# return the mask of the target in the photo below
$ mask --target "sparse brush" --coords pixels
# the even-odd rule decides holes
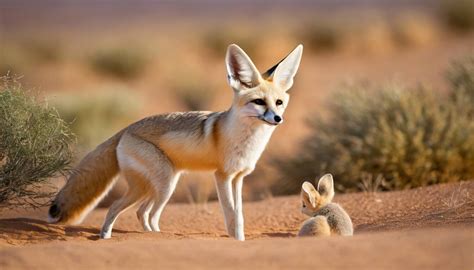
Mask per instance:
[[[432,89],[418,88],[412,89],[395,85],[380,87],[364,84],[347,87],[331,99],[331,116],[325,120],[316,116],[309,123],[312,133],[303,143],[303,148],[294,159],[281,159],[277,161],[282,177],[273,189],[279,194],[297,193],[303,181],[329,172],[335,175],[341,185],[338,190],[355,190],[365,175],[381,176],[387,181],[382,190],[402,189],[474,178],[474,116],[472,112],[472,101],[468,106],[466,93],[457,89],[467,89],[466,85],[472,87],[472,70],[464,64],[453,69],[451,76],[453,87],[453,94],[458,98],[444,99],[436,95]]]
[[[333,22],[325,22],[321,21],[307,24],[301,29],[300,33],[300,39],[304,42],[305,46],[314,52],[318,53],[325,52],[331,52],[336,50],[340,48],[342,40],[343,34],[341,29]]]
[[[135,119],[139,105],[139,101],[133,96],[129,94],[124,90],[121,91],[115,90],[114,91],[105,89],[95,96],[74,95],[66,96],[58,96],[51,99],[60,114],[67,122],[71,123],[71,128],[77,136],[80,152],[88,151],[122,128],[128,125]]]
[[[440,13],[443,20],[448,27],[458,32],[464,33],[470,31],[474,30],[474,1],[470,0],[441,0],[441,8]]]
[[[184,77],[187,79],[177,82],[173,87],[174,91],[181,103],[185,106],[187,110],[196,111],[205,110],[209,110],[211,101],[212,102],[215,95],[215,89],[207,83],[203,82],[199,83],[198,80],[189,79],[189,77]]]
[[[55,109],[39,102],[28,94],[16,80],[6,77],[2,77],[3,83],[0,87],[0,210],[4,207],[27,206],[36,207],[48,202],[52,191],[47,188],[48,179],[66,173],[72,158],[71,146],[74,141],[74,137],[65,121],[61,119]]]
[[[210,199],[215,200],[217,195],[215,191],[213,175],[208,173],[195,173],[187,174],[183,175],[182,178],[172,199],[175,202],[183,202],[193,204],[206,204]]]
[[[131,79],[137,77],[144,72],[147,62],[142,50],[137,49],[123,48],[112,48],[110,49],[97,51],[94,55],[91,56],[90,61],[92,68],[98,72],[108,75],[123,79]]]
[[[452,98],[458,103],[462,103],[458,106],[464,106],[474,114],[474,55],[469,56],[469,57],[455,61],[448,72],[448,78],[453,87]]]
[[[453,190],[453,191],[450,196],[442,200],[443,204],[448,208],[451,209],[455,209],[460,207],[468,203],[473,203],[474,199],[471,194],[467,188],[463,188],[463,182],[461,182],[457,188],[458,189]]]
[[[28,55],[34,60],[38,62],[56,62],[60,60],[63,56],[63,54],[60,43],[57,41],[51,40],[31,39],[23,42],[22,46],[27,55]]]
[[[0,58],[0,76],[8,76],[11,74],[15,74],[18,72],[18,68],[15,63],[12,62],[8,59],[4,59]]]
[[[24,69],[28,64],[23,54],[18,50],[14,47],[6,45],[1,48],[0,55],[0,76],[10,77],[15,74],[22,74]]]
[[[213,55],[220,58],[225,56],[226,51],[228,46],[233,43],[237,44],[241,47],[254,59],[259,57],[259,50],[258,46],[260,42],[259,38],[252,33],[244,31],[240,33],[228,28],[217,28],[213,29],[203,36],[203,41],[204,47],[210,51]]]
[[[431,44],[437,39],[438,32],[437,34],[436,28],[431,19],[424,16],[420,14],[414,14],[406,16],[408,15],[397,18],[391,25],[391,33],[393,41],[397,46],[402,47],[421,46]]]
[[[387,185],[386,181],[381,174],[380,174],[375,177],[371,174],[369,174],[365,173],[361,175],[361,179],[359,183],[357,185],[360,190],[367,193],[375,193],[380,191],[384,189]]]

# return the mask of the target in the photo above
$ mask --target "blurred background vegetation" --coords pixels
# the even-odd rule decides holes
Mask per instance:
[[[467,136],[467,130],[472,127],[472,112],[467,111],[472,103],[472,59],[474,44],[474,9],[472,0],[350,1],[253,1],[217,0],[164,2],[116,0],[113,5],[102,1],[44,1],[21,0],[0,2],[0,74],[10,73],[23,76],[22,83],[28,88],[35,87],[53,105],[77,135],[76,161],[99,143],[130,123],[152,114],[188,110],[226,110],[231,104],[232,92],[227,85],[224,62],[225,50],[229,43],[237,43],[250,55],[260,70],[265,71],[301,42],[305,47],[303,60],[291,94],[292,99],[285,115],[286,122],[277,129],[256,170],[244,185],[244,197],[255,200],[274,195],[295,193],[302,180],[311,180],[327,172],[335,173],[339,190],[348,191],[366,189],[384,190],[406,188],[441,182],[473,179],[472,164],[472,136]],[[183,202],[202,202],[216,198],[211,174],[186,174],[172,200]]]
[[[449,72],[451,88],[449,93],[442,95],[436,90],[420,86],[413,88],[405,87],[399,84],[392,84],[384,86],[372,86],[370,82],[343,87],[341,91],[334,94],[328,106],[331,113],[328,118],[314,117],[308,123],[312,131],[303,143],[303,147],[293,159],[277,159],[276,164],[281,173],[280,180],[274,186],[276,194],[290,194],[297,193],[305,179],[328,172],[334,174],[337,180],[337,188],[341,191],[359,190],[368,191],[387,190],[395,190],[470,179],[474,176],[474,55],[454,63]],[[286,181],[292,178],[296,181]]]

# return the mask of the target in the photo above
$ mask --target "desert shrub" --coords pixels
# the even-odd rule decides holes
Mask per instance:
[[[431,19],[424,16],[420,14],[405,15],[398,18],[391,23],[391,34],[394,44],[402,48],[406,47],[417,46],[431,44],[436,39],[438,34],[436,30],[436,25],[434,25]]]
[[[187,110],[196,111],[205,110],[209,110],[211,102],[213,101],[215,94],[215,88],[211,82],[198,79],[198,76],[194,76],[190,74],[188,74],[175,79],[170,83],[174,93],[178,99]]]
[[[441,8],[440,12],[443,20],[447,26],[454,30],[462,32],[470,31],[474,29],[474,1],[470,0],[441,0]]]
[[[307,47],[314,52],[318,53],[323,52],[330,52],[340,48],[343,34],[341,29],[333,22],[326,22],[320,21],[306,24],[299,32],[300,34],[300,38]]]
[[[100,50],[91,56],[90,63],[93,69],[100,73],[101,73],[123,79],[131,79],[139,76],[145,69],[147,62],[142,50],[126,48],[112,48],[105,50]]]
[[[194,172],[189,174],[183,174],[180,179],[180,181],[173,195],[172,200],[174,202],[196,204],[206,204],[208,201],[217,199],[217,195],[215,189],[213,175],[207,172]]]
[[[99,94],[93,96],[75,95],[58,96],[51,99],[62,118],[69,122],[73,131],[76,135],[78,140],[78,149],[80,154],[91,149],[119,130],[125,127],[133,121],[136,117],[139,104],[139,101],[125,91],[114,91],[106,89]]]
[[[61,45],[58,41],[51,40],[31,39],[23,42],[22,46],[27,55],[35,61],[47,63],[48,62],[55,62],[59,61],[63,57],[63,53]]]
[[[15,65],[15,64],[7,60],[4,61],[4,59],[0,59],[0,76],[7,76],[13,73],[16,74],[18,69]]]
[[[3,83],[0,87],[0,207],[25,206],[38,206],[46,203],[51,194],[45,186],[49,178],[57,176],[66,172],[72,158],[71,146],[74,141],[74,137],[65,121],[60,118],[56,110],[46,104],[39,102],[24,91],[19,83],[9,78],[3,78]]]
[[[465,59],[459,60],[454,62],[448,72],[448,78],[450,82],[453,87],[452,96],[456,103],[465,103],[464,106],[471,109],[472,114],[474,110],[474,55]]]
[[[376,179],[382,176],[385,181],[382,189],[387,190],[402,189],[440,183],[470,179],[474,177],[474,118],[472,112],[472,99],[469,107],[466,101],[472,93],[463,90],[467,84],[472,88],[472,62],[455,65],[450,74],[451,81],[453,85],[452,98],[443,98],[435,94],[433,90],[420,87],[414,89],[393,85],[380,87],[364,84],[347,87],[341,92],[332,97],[329,109],[331,113],[330,117],[323,119],[316,116],[309,123],[312,133],[303,143],[303,149],[292,159],[281,159],[276,161],[282,177],[273,188],[276,194],[299,192],[302,182],[329,172],[335,175],[339,190],[356,190],[366,178]]]
[[[228,46],[233,43],[237,44],[253,59],[258,58],[259,56],[258,46],[260,42],[259,38],[251,33],[243,31],[242,32],[234,31],[228,28],[215,28],[204,34],[203,39],[203,46],[207,49],[216,57],[222,58],[225,54]]]
[[[10,76],[14,74],[22,74],[24,70],[28,63],[25,61],[24,56],[18,49],[13,46],[4,45],[0,50],[0,77],[6,76]]]

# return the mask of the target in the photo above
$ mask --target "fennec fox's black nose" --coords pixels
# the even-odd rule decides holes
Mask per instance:
[[[276,115],[274,117],[275,122],[279,123],[280,121],[281,123],[282,119],[280,116]]]

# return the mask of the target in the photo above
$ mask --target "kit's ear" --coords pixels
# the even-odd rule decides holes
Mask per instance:
[[[289,90],[293,84],[293,79],[297,72],[301,60],[303,49],[303,45],[300,44],[286,57],[282,60],[275,66],[271,68],[262,76],[265,78],[271,78],[275,85],[276,85],[285,91]]]
[[[302,188],[302,196],[307,199],[306,200],[310,202],[313,208],[316,207],[317,201],[317,197],[319,196],[318,192],[315,188],[311,183],[306,181],[306,182],[303,183]]]
[[[229,83],[234,90],[239,91],[243,89],[256,87],[259,83],[260,74],[255,66],[249,57],[241,48],[234,44],[230,44],[227,50],[226,59],[226,64]]]
[[[334,192],[334,185],[333,176],[330,174],[326,174],[320,178],[318,182],[318,186],[317,189],[322,198],[327,202],[331,202],[333,198],[335,193]]]

